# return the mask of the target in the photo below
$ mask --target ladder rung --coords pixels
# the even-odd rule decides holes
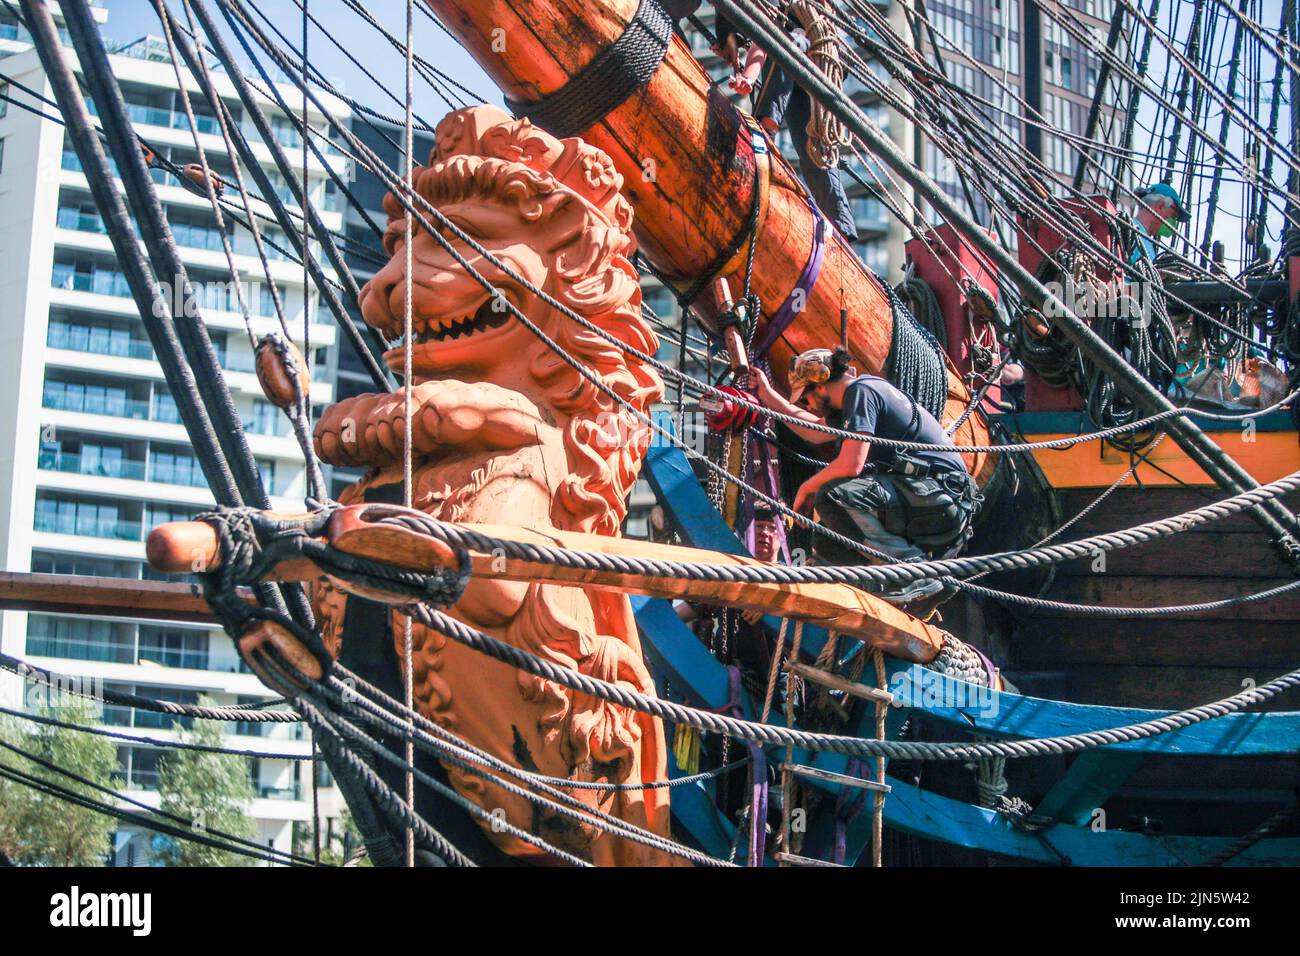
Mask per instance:
[[[816,779],[831,783],[879,792],[888,794],[891,790],[890,785],[878,783],[875,781],[838,773],[805,765],[782,764],[780,769],[797,775]]]
[[[774,855],[774,859],[780,862],[795,866],[825,867],[844,868],[842,864],[838,864],[813,858],[804,857],[789,853],[783,852],[779,852]]]
[[[850,681],[829,672],[801,663],[796,662],[790,665],[790,669],[795,673],[809,680],[831,689],[840,691],[858,698],[885,704],[892,704],[894,699],[889,692],[863,684]]]

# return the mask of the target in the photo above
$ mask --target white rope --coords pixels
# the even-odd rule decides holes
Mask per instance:
[[[413,424],[412,389],[413,381],[413,218],[407,215],[404,226],[404,269],[403,402],[404,427],[403,446],[403,502],[406,507],[413,507],[413,459],[412,446]],[[414,0],[406,0],[404,143],[405,181],[414,191],[413,88],[413,40]],[[413,708],[413,651],[411,618],[403,616],[404,703],[409,713]],[[405,774],[406,797],[408,805],[414,807],[414,740],[409,735],[405,744],[406,769]],[[414,867],[414,831],[409,826],[406,831],[406,866]]]

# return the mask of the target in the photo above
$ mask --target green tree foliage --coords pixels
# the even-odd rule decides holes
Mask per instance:
[[[249,760],[242,756],[191,750],[170,751],[159,763],[160,809],[191,821],[192,830],[199,833],[214,830],[249,839],[255,836],[255,823],[248,813],[255,795],[251,782]],[[161,864],[171,866],[233,866],[248,865],[250,858],[218,848],[190,841],[167,838],[155,841],[155,860]],[[223,737],[220,727],[212,722],[199,720],[191,731],[180,731],[180,739],[187,743],[222,747]]]
[[[371,866],[370,860],[364,854],[364,842],[352,819],[350,812],[345,807],[338,818],[321,821],[321,864],[325,866],[342,866],[352,861],[352,865]],[[313,821],[295,821],[293,827],[293,853],[310,860],[314,858]]]
[[[16,864],[36,866],[99,866],[104,864],[111,835],[119,825],[117,819],[92,809],[75,806],[56,796],[48,795],[23,784],[0,780],[0,850]],[[116,747],[110,740],[63,727],[9,721],[0,726],[0,740],[39,759],[103,786],[111,786],[117,765]],[[47,781],[104,803],[105,793],[0,746],[0,764]],[[92,724],[95,715],[88,704],[76,698],[60,698],[40,710],[41,715],[80,725]]]

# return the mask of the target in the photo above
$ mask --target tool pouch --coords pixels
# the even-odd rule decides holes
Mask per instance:
[[[956,488],[956,482],[937,477],[916,478],[907,476],[893,476],[893,482],[897,490],[898,500],[896,508],[888,509],[882,519],[887,530],[900,535],[932,555],[946,554],[959,548],[968,539],[972,508],[969,495]]]

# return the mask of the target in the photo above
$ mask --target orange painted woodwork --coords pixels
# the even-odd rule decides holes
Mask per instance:
[[[442,520],[618,536],[649,439],[631,409],[645,415],[664,392],[654,369],[579,324],[463,243],[468,262],[557,347],[546,343],[509,311],[435,238],[419,227],[412,240],[411,450],[413,507]],[[577,138],[561,140],[490,105],[450,113],[436,127],[434,156],[413,175],[416,191],[522,278],[609,335],[643,353],[654,354],[659,342],[641,314],[638,275],[630,262],[633,213],[609,157]],[[637,783],[664,779],[667,749],[661,721],[522,673],[414,622],[412,678],[416,707],[424,716],[499,758],[549,776],[592,782]],[[509,581],[477,575],[449,613],[484,632],[591,676],[654,694],[626,595],[536,579]],[[315,429],[315,448],[324,462],[367,466],[366,477],[339,495],[342,504],[403,501],[404,391],[351,397],[326,409]],[[596,863],[630,865],[666,862],[658,852],[561,817],[460,768],[447,766],[453,787],[487,811],[503,810],[509,822]],[[364,287],[359,301],[365,321],[391,338],[400,337],[406,305],[405,210],[389,195],[385,248],[391,258]],[[336,655],[348,642],[392,640],[400,662],[405,620],[386,606],[362,610],[390,627],[345,628],[349,603],[360,599],[325,580],[313,586],[313,602],[325,647]],[[669,831],[667,789],[579,790],[576,798],[662,835]],[[540,851],[511,835],[485,827],[485,834],[507,853],[534,860]],[[391,367],[402,368],[402,348],[384,356]]]
[[[1108,487],[1133,465],[1129,454],[1106,444],[1091,442],[1060,450],[1041,450],[1033,453],[1046,478],[1054,488]],[[1238,431],[1213,431],[1216,442],[1259,483],[1270,483],[1300,470],[1300,451],[1294,430],[1260,431],[1247,439]],[[1131,482],[1143,486],[1177,486],[1181,483],[1214,488],[1216,483],[1172,441],[1165,441],[1146,453]],[[1054,440],[1071,436],[1063,433],[1025,434],[1026,441]]]
[[[794,289],[814,244],[815,222],[803,184],[769,139],[766,154],[754,154],[750,131],[680,38],[674,36],[662,64],[648,84],[592,127],[577,134],[609,155],[625,180],[624,193],[636,211],[635,234],[644,253],[683,289],[707,272],[716,257],[748,229],[756,192],[760,192],[760,229],[755,254],[753,287],[769,316],[776,312]],[[639,0],[425,0],[511,100],[533,103],[558,89],[622,35],[635,14]],[[862,370],[880,374],[890,353],[892,318],[888,301],[859,258],[833,228],[828,226],[823,267],[799,315],[769,353],[777,378],[783,382],[791,352],[839,343],[841,304],[848,310],[848,344]],[[970,393],[949,361],[946,422],[957,418],[968,401]],[[958,444],[979,445],[988,443],[988,423],[977,413],[953,437]],[[742,246],[723,273],[732,277],[733,291],[742,287],[746,249]],[[967,465],[981,478],[992,472],[988,455],[967,455]],[[717,313],[708,290],[696,305],[707,320]]]
[[[788,584],[675,579],[632,572],[578,568],[505,556],[469,548],[473,579],[564,584],[750,610],[820,625],[831,631],[859,639],[895,657],[916,663],[929,664],[940,650],[945,632],[856,587],[848,584],[815,582]],[[385,517],[396,511],[390,506],[360,505],[337,509],[328,528],[329,543],[343,552],[426,574],[459,567],[455,551],[444,542],[397,525],[377,523],[366,512]],[[758,559],[654,542],[560,530],[539,531],[504,525],[464,525],[467,530],[501,541],[636,559],[721,566],[764,565]],[[161,525],[150,534],[150,564],[162,571],[185,571],[193,553],[187,542],[208,540],[202,556],[209,567],[220,566],[220,555],[212,528],[204,522],[178,522]],[[276,565],[272,580],[321,580],[326,573],[309,560],[293,560]],[[332,586],[385,603],[402,606],[411,602],[408,595],[335,580]]]

